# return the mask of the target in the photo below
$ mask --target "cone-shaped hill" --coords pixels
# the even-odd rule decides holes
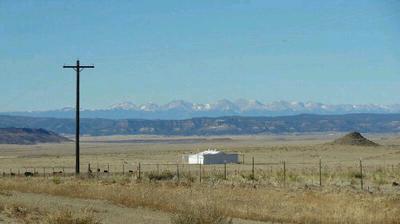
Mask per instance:
[[[339,138],[332,142],[333,145],[345,145],[364,146],[379,146],[379,144],[369,140],[363,136],[358,132],[352,132],[340,138]]]

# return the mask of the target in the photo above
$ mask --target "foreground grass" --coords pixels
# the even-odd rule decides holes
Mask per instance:
[[[19,223],[34,224],[100,224],[100,222],[94,217],[93,213],[87,210],[82,211],[77,215],[68,209],[61,209],[54,212],[45,211],[41,208],[33,207],[19,203],[0,201],[0,214],[4,215],[14,220]],[[12,194],[7,192],[6,194]]]
[[[167,181],[154,183],[132,182],[128,179],[122,179],[110,181],[102,181],[90,179],[63,179],[59,181],[55,181],[38,178],[17,178],[15,179],[4,179],[0,181],[0,190],[10,191],[10,190],[33,193],[45,193],[53,195],[77,198],[106,200],[116,204],[131,207],[146,207],[176,214],[173,218],[173,223],[186,223],[194,218],[202,216],[201,211],[205,209],[211,209],[210,217],[212,220],[213,212],[217,213],[215,220],[221,220],[221,223],[230,223],[226,217],[265,221],[289,223],[376,223],[391,224],[400,223],[400,195],[393,193],[383,193],[371,194],[367,192],[359,192],[348,189],[284,189],[269,187],[255,187],[251,185],[237,185],[225,183],[206,183],[200,184],[176,183]],[[196,223],[219,223],[217,222],[200,222],[201,220]]]

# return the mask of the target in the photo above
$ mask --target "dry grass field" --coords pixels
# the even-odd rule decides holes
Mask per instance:
[[[0,223],[62,223],[54,220],[64,219],[66,223],[284,223],[400,223],[400,187],[394,184],[400,182],[400,137],[395,135],[369,135],[365,136],[381,145],[377,147],[343,146],[324,144],[340,137],[340,133],[327,134],[274,136],[177,137],[135,136],[83,137],[81,163],[83,174],[79,177],[68,176],[73,172],[74,156],[74,144],[48,144],[28,146],[0,145],[0,165],[3,175],[0,179]],[[226,178],[223,165],[213,166],[190,166],[181,164],[182,155],[202,151],[210,148],[216,148],[228,152],[239,152],[246,164],[228,164]],[[22,174],[25,170],[38,172],[36,177],[10,176],[18,171]],[[86,174],[89,162],[93,170],[101,169],[101,173]],[[255,161],[253,176],[252,169],[252,157]],[[360,158],[362,162],[363,175],[360,172]],[[64,170],[63,174],[52,175],[56,172]],[[102,173],[109,167],[110,173]],[[139,162],[141,169],[140,177],[138,170]],[[201,183],[199,177],[200,171],[202,176]],[[321,159],[321,170],[318,164]]]

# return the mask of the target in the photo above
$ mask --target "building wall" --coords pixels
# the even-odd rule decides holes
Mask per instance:
[[[191,164],[215,164],[234,163],[239,163],[239,155],[237,154],[230,154],[221,153],[217,154],[210,154],[200,155],[198,154],[183,156],[183,159],[184,163]]]
[[[204,158],[202,155],[198,155],[197,154],[193,155],[189,155],[188,158],[188,164],[203,164]]]
[[[239,155],[237,154],[207,154],[209,155],[204,155],[204,159],[203,164],[216,164],[233,163],[239,163]]]

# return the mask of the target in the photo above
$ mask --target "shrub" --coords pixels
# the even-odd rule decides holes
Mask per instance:
[[[184,173],[183,176],[187,181],[187,182],[192,183],[194,183],[196,180],[198,178],[190,173]]]
[[[57,184],[61,184],[61,180],[60,177],[55,177],[52,179],[53,183],[59,185]]]
[[[298,182],[302,181],[302,177],[299,175],[293,172],[289,172],[287,176],[287,177],[289,181]]]
[[[17,204],[13,204],[6,207],[5,208],[6,212],[10,218],[11,217],[24,218],[30,213],[29,209],[21,205]]]
[[[364,175],[365,174],[361,175],[361,172],[355,171],[350,171],[349,174],[350,177],[353,178],[361,179],[361,178],[366,176]]]
[[[182,213],[175,215],[171,217],[171,223],[174,224],[232,224],[232,219],[231,219],[227,217],[214,206],[204,206],[197,208],[193,208],[193,207],[188,210],[182,212]]]
[[[152,172],[148,174],[148,177],[150,181],[154,181],[169,180],[173,179],[175,175],[172,172],[168,171],[163,171],[162,173],[158,173]]]
[[[0,196],[4,196],[8,197],[12,196],[12,193],[8,191],[0,190]]]
[[[100,224],[100,222],[95,219],[92,213],[85,211],[83,211],[81,216],[79,217],[74,217],[73,213],[69,210],[64,210],[51,215],[48,215],[46,222],[48,224]]]
[[[389,183],[387,179],[386,179],[384,174],[382,173],[374,173],[373,176],[373,182],[378,185],[384,185]]]
[[[242,178],[246,180],[253,181],[253,180],[256,181],[259,179],[252,174],[253,173],[248,174],[244,173],[242,173],[240,174]]]

